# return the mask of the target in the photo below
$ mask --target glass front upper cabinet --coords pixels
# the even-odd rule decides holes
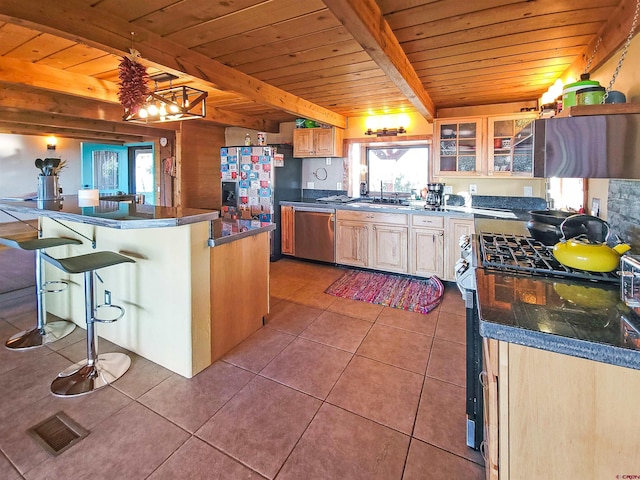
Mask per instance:
[[[487,170],[489,175],[529,176],[533,175],[534,156],[533,125],[536,115],[529,114],[494,117],[488,117],[488,161]]]
[[[482,118],[466,118],[464,119],[444,119],[435,121],[436,144],[435,153],[435,163],[434,168],[436,176],[461,175],[479,175],[481,171],[481,161],[483,152],[482,137]]]

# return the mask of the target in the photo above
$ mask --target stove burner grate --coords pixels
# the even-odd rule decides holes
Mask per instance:
[[[589,272],[566,267],[556,260],[552,253],[552,248],[545,245],[533,238],[517,235],[510,235],[480,232],[479,236],[480,252],[483,267],[506,271],[519,272],[524,272],[535,275],[542,275],[558,277],[568,277],[578,279],[616,283],[620,281],[619,276],[613,272]]]

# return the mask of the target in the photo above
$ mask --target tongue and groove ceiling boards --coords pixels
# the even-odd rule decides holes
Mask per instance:
[[[440,108],[535,100],[564,72],[580,75],[599,37],[603,37],[591,67],[604,63],[627,38],[636,0],[303,0],[59,0],[51,3],[38,0],[0,0],[0,132],[31,133],[52,132],[83,138],[91,135],[129,141],[179,126],[170,124],[144,126],[125,124],[117,97],[117,68],[121,58],[132,46],[140,52],[149,73],[167,72],[178,76],[173,85],[187,84],[209,92],[206,121],[276,133],[279,123],[303,117],[344,128],[348,116],[415,111],[431,120]]]

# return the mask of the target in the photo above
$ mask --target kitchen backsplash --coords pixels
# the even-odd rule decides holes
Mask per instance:
[[[607,221],[611,227],[612,233],[618,234],[622,240],[631,245],[633,254],[640,254],[640,200],[640,181],[611,179],[609,183],[608,200],[608,210]]]

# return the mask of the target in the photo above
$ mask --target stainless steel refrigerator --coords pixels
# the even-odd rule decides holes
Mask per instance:
[[[300,201],[302,194],[302,160],[294,158],[292,145],[283,145],[225,147],[221,149],[221,173],[223,200],[222,218],[238,220],[238,228],[276,223],[276,228],[271,234],[271,260],[275,261],[281,257],[280,201]]]

